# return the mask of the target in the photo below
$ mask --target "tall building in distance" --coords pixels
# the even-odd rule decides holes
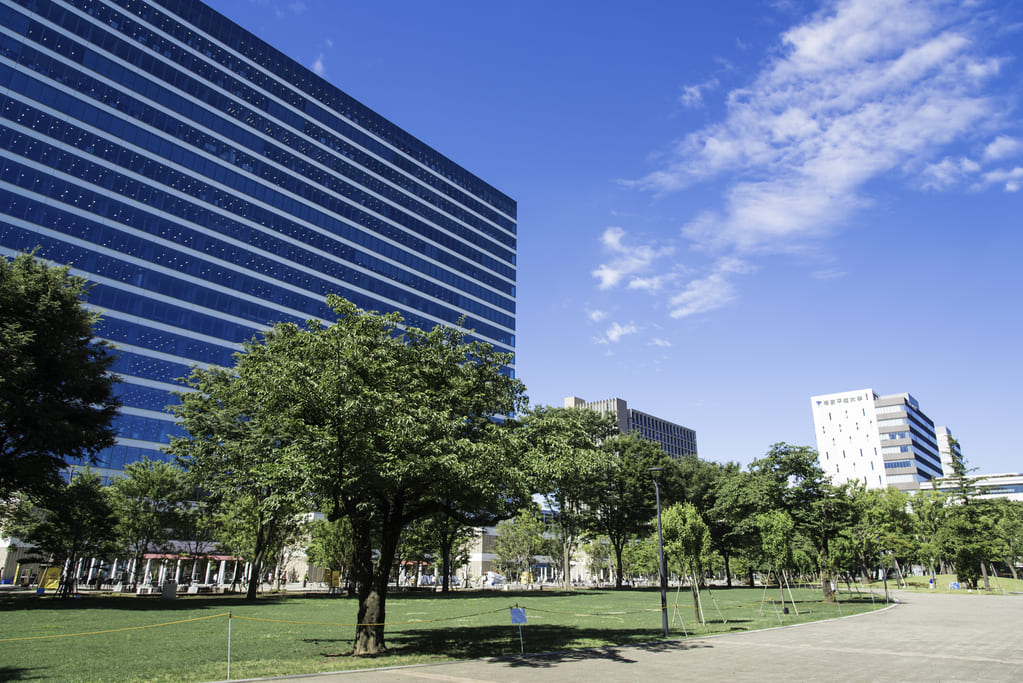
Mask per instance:
[[[666,455],[676,459],[686,456],[697,456],[696,434],[694,430],[646,413],[630,408],[625,400],[617,398],[588,402],[581,398],[572,396],[564,399],[564,408],[585,408],[604,413],[611,413],[617,416],[619,433],[635,433],[647,440],[659,443]]]
[[[332,318],[325,295],[337,292],[367,310],[401,312],[408,324],[427,329],[459,322],[501,351],[515,350],[516,204],[512,199],[197,0],[0,0],[0,145],[4,156],[0,179],[0,257],[36,249],[38,257],[70,266],[94,285],[87,304],[103,311],[98,335],[118,346],[116,372],[123,377],[117,445],[101,454],[103,467],[114,471],[141,457],[164,458],[160,450],[177,427],[165,409],[192,365],[230,365],[241,344],[276,322]]]
[[[820,464],[836,484],[859,480],[869,488],[894,487],[905,490],[918,490],[921,483],[943,476],[942,461],[934,422],[922,412],[916,399],[908,393],[880,396],[870,389],[811,397],[811,405]]]

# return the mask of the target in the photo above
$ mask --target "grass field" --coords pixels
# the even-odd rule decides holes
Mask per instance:
[[[88,595],[64,602],[28,594],[0,595],[0,680],[119,681],[209,681],[227,678],[228,625],[231,632],[231,678],[308,673],[519,654],[519,629],[511,624],[509,607],[524,606],[528,623],[521,629],[525,653],[647,642],[661,639],[660,596],[656,590],[622,590],[583,590],[572,592],[465,591],[444,595],[437,593],[392,593],[387,600],[386,654],[371,658],[350,656],[357,603],[351,599],[309,594],[263,597],[254,604],[235,596],[189,596],[171,600],[134,596]],[[689,592],[677,594],[669,595],[668,612],[672,638],[696,635],[750,630],[850,615],[884,606],[883,598],[843,593],[839,605],[824,605],[819,590],[793,589],[795,608],[783,613],[778,590],[735,588],[702,592],[706,627],[697,622]]]

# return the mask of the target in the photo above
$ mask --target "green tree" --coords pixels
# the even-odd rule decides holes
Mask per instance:
[[[78,461],[95,464],[98,451],[115,443],[111,424],[120,404],[113,394],[116,377],[109,371],[114,359],[106,343],[96,340],[92,334],[100,316],[82,304],[88,289],[85,279],[69,275],[69,268],[46,265],[30,254],[21,254],[12,261],[0,257],[0,500],[19,490],[34,495],[60,485],[60,470]]]
[[[831,543],[852,522],[853,510],[847,487],[835,487],[819,464],[816,450],[809,447],[778,443],[772,446],[764,457],[751,463],[750,472],[760,483],[756,490],[763,496],[762,501],[768,511],[784,511],[793,521],[794,531],[802,535],[810,544],[821,579],[822,592],[827,602],[836,600],[832,586],[837,568],[831,557]]]
[[[728,549],[730,558],[738,554],[748,573],[749,585],[753,585],[754,570],[761,566],[762,548],[760,537],[760,528],[757,522],[758,515],[770,508],[766,496],[767,482],[736,466],[724,467],[717,480],[715,489],[715,502],[708,515],[714,522],[713,538],[720,538],[720,546]]]
[[[497,535],[495,541],[495,563],[499,570],[517,578],[521,581],[536,561],[536,557],[544,553],[546,549],[544,534],[545,526],[538,506],[534,504],[521,509],[513,519],[502,521],[497,525]]]
[[[997,543],[997,554],[1007,565],[1014,579],[1018,579],[1016,565],[1023,557],[1023,502],[1001,498],[992,501],[996,514],[996,521],[994,527],[994,532]]]
[[[140,566],[145,553],[165,551],[172,534],[180,530],[182,523],[181,517],[190,491],[187,487],[182,469],[168,463],[146,459],[126,465],[123,476],[113,481],[107,489],[108,499],[116,521],[116,533],[119,544],[134,556],[136,570]],[[132,574],[129,582],[135,585],[136,577]]]
[[[969,470],[964,459],[956,457],[953,461],[953,476],[943,479],[949,486],[948,491],[949,501],[953,504],[949,507],[946,522],[939,535],[944,555],[952,560],[959,582],[976,589],[979,580],[982,576],[987,589],[988,585],[987,564],[996,553],[993,540],[995,520],[990,501],[978,498],[980,478],[969,476]],[[958,450],[958,442],[950,437],[949,442],[953,452]]]
[[[674,560],[682,574],[688,576],[693,600],[695,618],[705,624],[700,604],[700,586],[705,566],[710,550],[710,535],[708,527],[692,503],[677,503],[668,507],[663,513],[662,521],[665,555]]]
[[[623,554],[623,570],[626,576],[634,580],[639,577],[650,578],[650,577],[659,578],[659,557],[656,533],[632,540],[625,547]],[[655,525],[655,521],[651,520],[651,525]]]
[[[45,556],[51,565],[63,567],[56,596],[67,599],[76,592],[76,572],[78,560],[85,557],[109,557],[115,550],[114,517],[98,475],[89,469],[73,472],[70,483],[57,485],[59,489],[52,495],[48,495],[34,503],[24,495],[4,523],[4,533],[32,546]]]
[[[353,573],[359,603],[354,653],[372,655],[385,649],[386,589],[402,532],[415,521],[442,513],[471,526],[486,526],[513,515],[528,497],[516,432],[505,418],[522,408],[523,385],[504,371],[512,358],[486,344],[469,340],[467,333],[442,326],[428,332],[403,325],[400,316],[365,313],[346,300],[331,295],[327,301],[337,314],[336,323],[276,326],[257,347],[249,347],[239,363],[260,366],[251,376],[261,378],[252,395],[279,451],[277,461],[292,461],[287,467],[310,478],[294,490],[313,492],[330,519],[347,518],[351,523],[354,548]]]
[[[267,367],[266,346],[250,341],[236,357],[237,364],[233,370],[216,367],[195,368],[185,382],[190,390],[178,393],[181,402],[172,409],[187,432],[186,436],[173,438],[166,451],[176,455],[194,484],[208,493],[208,501],[218,521],[218,537],[230,552],[245,558],[253,564],[246,596],[250,600],[256,599],[261,573],[269,551],[278,544],[295,517],[312,506],[310,476],[303,457],[278,436],[264,397],[268,385],[276,381]]]
[[[351,526],[348,520],[342,517],[336,520],[319,519],[313,522],[310,527],[310,539],[306,549],[306,554],[310,563],[321,568],[334,572],[338,572],[344,582],[348,583],[354,548],[352,540]]]
[[[917,550],[920,560],[928,566],[932,577],[938,573],[945,573],[943,568],[947,560],[944,554],[943,535],[950,507],[947,494],[940,491],[920,491],[909,499],[917,534]]]
[[[527,455],[534,478],[533,488],[543,496],[555,524],[554,533],[559,543],[564,589],[571,590],[571,558],[595,512],[586,503],[591,500],[594,489],[610,469],[608,453],[601,448],[602,444],[617,433],[616,416],[586,409],[539,406],[530,410],[523,419],[528,448]]]
[[[794,566],[795,523],[791,516],[784,509],[773,509],[760,514],[757,519],[757,523],[761,531],[761,539],[763,554],[768,561],[776,576],[782,593],[782,599],[784,603],[784,573]]]
[[[625,547],[634,539],[649,532],[651,513],[655,506],[654,488],[649,468],[668,467],[671,462],[656,443],[631,435],[617,435],[604,440],[602,448],[607,457],[604,463],[606,470],[593,484],[591,493],[584,496],[584,504],[590,515],[586,518],[588,531],[606,538],[614,554],[616,590],[621,588],[625,571],[623,555]]]
[[[455,566],[467,564],[470,544],[479,534],[479,530],[460,521],[444,513],[437,513],[423,520],[423,533],[430,546],[433,557],[438,561],[439,584],[443,593],[450,592],[450,585]]]

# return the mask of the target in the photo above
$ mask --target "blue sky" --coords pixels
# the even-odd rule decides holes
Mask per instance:
[[[901,0],[657,2],[353,2],[337,0],[211,0],[214,7],[517,200],[519,211],[517,370],[534,404],[560,405],[565,396],[626,398],[631,406],[696,429],[701,458],[748,463],[778,441],[814,445],[809,396],[870,387],[882,394],[911,392],[926,413],[960,439],[969,464],[987,473],[1023,470],[1018,436],[1023,390],[1023,266],[1023,119],[1023,5],[1011,0],[949,2]]]

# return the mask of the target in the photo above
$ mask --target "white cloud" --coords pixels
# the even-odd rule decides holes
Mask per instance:
[[[626,325],[621,325],[614,321],[609,328],[605,331],[604,336],[597,339],[597,343],[602,344],[617,344],[622,337],[630,334],[634,334],[640,330],[633,322]]]
[[[922,167],[939,150],[997,119],[1002,103],[981,89],[999,71],[1000,62],[983,54],[972,23],[975,16],[952,2],[907,0],[839,0],[817,15],[781,35],[781,51],[747,87],[729,92],[726,119],[684,137],[663,167],[627,185],[659,193],[672,192],[722,175],[728,184],[718,207],[706,207],[686,225],[683,234],[699,247],[735,252],[784,251],[801,248],[808,239],[828,234],[869,201],[862,188],[870,181],[905,168]],[[923,182],[938,187],[951,178],[938,167],[929,167]],[[1007,153],[1008,137],[994,147],[993,153]]]
[[[599,279],[599,289],[609,289],[621,283],[626,277],[647,271],[655,260],[672,253],[673,247],[665,247],[657,248],[652,245],[627,246],[622,242],[626,234],[621,227],[607,227],[600,238],[606,250],[614,256],[608,263],[601,264],[598,268],[592,271],[592,275]]]
[[[711,273],[703,278],[690,281],[683,290],[670,299],[671,318],[681,318],[718,309],[735,299],[736,293],[732,280],[734,275],[747,273],[750,269],[747,263],[733,258],[726,258],[718,262]]]
[[[720,82],[716,79],[712,79],[708,81],[700,84],[683,86],[681,95],[679,97],[680,104],[687,108],[697,108],[703,106],[703,92],[717,88]]]
[[[665,348],[673,346],[670,341],[662,338],[652,338],[648,344],[650,346],[662,347]]]
[[[986,147],[984,151],[984,160],[1002,160],[1016,155],[1023,151],[1023,143],[1018,139],[1003,135],[999,136]]]
[[[968,176],[978,173],[981,168],[979,164],[965,157],[954,159],[946,156],[941,162],[926,166],[921,173],[922,179],[922,185],[923,189],[941,190],[959,184]]]
[[[311,67],[314,72],[318,75],[323,76],[325,72],[324,53],[320,53],[317,57],[313,63]]]
[[[593,310],[588,312],[588,316],[591,321],[595,322],[599,322],[604,320],[608,317],[608,313],[604,311],[598,310]]]
[[[1003,189],[1007,192],[1014,193],[1020,190],[1023,179],[1023,167],[1016,167],[1010,170],[996,170],[984,174],[984,181],[986,185],[1003,185]]]

